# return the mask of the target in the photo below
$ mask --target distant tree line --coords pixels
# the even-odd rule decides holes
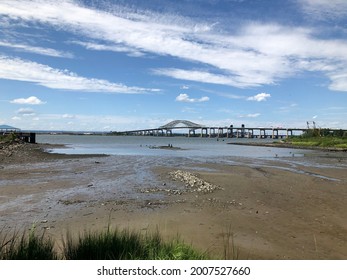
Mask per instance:
[[[339,129],[341,130],[333,130],[326,128],[315,128],[313,129],[309,129],[301,136],[304,137],[334,137],[343,138],[347,139],[347,131],[345,130]]]

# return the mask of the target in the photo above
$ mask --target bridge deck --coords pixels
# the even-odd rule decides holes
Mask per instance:
[[[190,126],[184,126],[166,127],[162,126],[157,128],[134,130],[121,132],[121,134],[128,135],[136,135],[159,136],[173,136],[173,130],[177,130],[188,129],[187,136],[196,136],[196,131],[200,131],[200,137],[225,137],[229,138],[236,137],[245,138],[243,137],[252,138],[265,138],[269,137],[274,138],[287,137],[291,135],[295,132],[300,133],[304,133],[308,129],[296,128],[280,128],[258,127],[243,127],[245,126],[237,127],[228,127],[224,126],[222,127]]]

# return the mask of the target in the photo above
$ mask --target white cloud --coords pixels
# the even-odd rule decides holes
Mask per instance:
[[[28,116],[35,115],[35,111],[33,109],[29,108],[20,108],[20,109],[16,111],[16,113],[24,116]]]
[[[271,95],[266,93],[260,93],[256,95],[251,97],[248,97],[247,100],[251,101],[255,101],[259,102],[266,101],[269,97],[270,99]]]
[[[252,114],[240,115],[239,118],[256,118],[260,116],[262,114],[258,113],[250,113]]]
[[[76,34],[96,43],[83,43],[84,47],[92,49],[120,51],[138,54],[147,53],[173,57],[198,63],[199,67],[207,66],[208,71],[202,70],[159,69],[154,71],[155,74],[169,76],[173,78],[245,88],[278,83],[279,80],[290,77],[304,71],[318,71],[327,76],[331,81],[330,90],[347,91],[345,78],[341,80],[335,76],[342,75],[347,67],[347,40],[320,39],[317,30],[283,26],[276,24],[253,23],[239,27],[236,33],[225,33],[221,34],[214,30],[214,24],[200,23],[180,17],[169,15],[160,15],[148,12],[131,12],[114,6],[110,8],[110,12],[89,8],[79,5],[77,1],[70,0],[60,1],[17,0],[15,6],[11,0],[1,0],[0,5],[0,13],[12,18],[52,25],[59,29]],[[344,11],[346,6],[345,0],[306,0],[302,2],[314,7],[314,3],[320,3],[321,6],[334,11],[340,10]]]
[[[13,48],[24,52],[28,52],[42,55],[56,57],[71,58],[75,57],[72,54],[68,52],[64,52],[49,48],[44,48],[40,47],[32,46],[25,44],[12,43],[5,41],[0,41],[0,46]]]
[[[332,73],[328,75],[332,82],[331,83],[329,86],[330,91],[331,90],[338,91],[347,91],[347,74],[345,73]]]
[[[135,94],[159,91],[156,89],[149,89],[137,87],[129,87],[122,84],[113,83],[106,80],[97,79],[91,78],[91,79],[79,76],[77,74],[64,70],[56,69],[49,66],[30,61],[25,61],[18,58],[12,58],[0,55],[0,79],[18,80],[21,81],[32,82],[48,88],[75,91],[98,92],[129,94]]]
[[[68,114],[64,114],[63,113],[62,118],[67,119],[74,119],[75,117],[75,115]]]
[[[228,76],[226,75],[212,74],[208,72],[193,70],[186,70],[174,68],[161,68],[159,69],[153,69],[153,73],[157,75],[161,75],[170,77],[178,79],[201,82],[203,83],[218,84],[232,86],[242,88],[259,85],[257,81],[250,82],[252,81],[240,80],[243,78],[238,77]]]
[[[70,42],[84,47],[89,50],[106,51],[120,52],[124,52],[128,54],[128,56],[137,57],[143,56],[146,55],[142,52],[134,48],[129,47],[122,45],[109,45],[91,42],[74,41]]]
[[[214,94],[220,96],[230,99],[245,99],[248,97],[241,95],[239,95],[228,92],[223,92],[216,90],[209,90],[203,89],[203,91]]]
[[[24,98],[15,99],[11,101],[10,102],[10,103],[19,104],[37,105],[39,105],[47,103],[40,100],[40,99],[34,96],[30,96],[32,97]]]
[[[188,94],[180,94],[176,97],[176,101],[179,102],[196,103],[201,102],[205,102],[209,101],[209,97],[202,97],[197,99],[195,98],[190,98]]]

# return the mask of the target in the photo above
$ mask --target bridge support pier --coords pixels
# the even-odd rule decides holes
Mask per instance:
[[[219,127],[218,130],[218,138],[223,137],[224,137],[224,132],[223,128]]]
[[[27,143],[30,143],[35,144],[36,142],[36,133],[28,132],[10,132],[14,134],[15,134],[16,137]],[[10,134],[6,132],[5,132],[4,134]]]
[[[215,128],[210,127],[210,132],[209,136],[210,138],[215,136]],[[212,132],[213,129],[213,134]]]
[[[286,138],[290,137],[289,136],[289,132],[291,137],[293,135],[293,131],[291,129],[287,129],[286,132]]]
[[[265,138],[266,138],[266,134],[265,129],[260,129],[260,137],[259,135],[260,139]]]
[[[172,130],[171,129],[167,129],[166,132],[166,136],[168,137],[172,137]]]
[[[278,129],[273,129],[272,132],[272,139],[276,139],[274,138],[278,139]]]
[[[231,127],[227,128],[227,138],[230,138],[228,137],[233,138],[234,137],[233,132],[233,126],[229,126]]]

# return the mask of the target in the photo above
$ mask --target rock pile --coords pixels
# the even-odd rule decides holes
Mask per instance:
[[[22,148],[23,144],[20,142],[15,142],[11,143],[0,143],[0,156],[10,157],[16,152]]]
[[[215,191],[216,190],[222,189],[220,186],[214,185],[199,178],[195,175],[191,173],[185,171],[179,170],[168,173],[173,180],[178,180],[184,183],[186,187],[191,189],[192,192],[207,193],[211,193]]]

